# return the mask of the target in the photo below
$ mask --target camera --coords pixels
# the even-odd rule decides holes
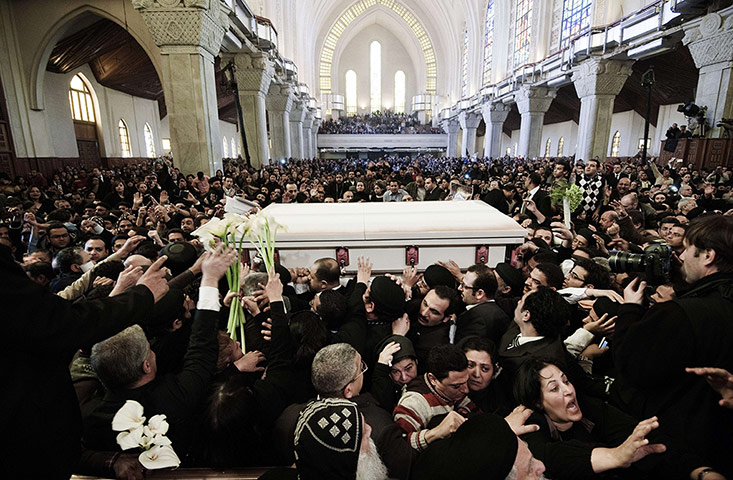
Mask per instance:
[[[612,272],[621,273],[639,272],[645,274],[646,280],[649,284],[658,285],[669,283],[670,263],[672,249],[664,242],[650,244],[645,248],[643,253],[639,254],[635,254],[626,252],[613,252],[609,258],[609,265]]]

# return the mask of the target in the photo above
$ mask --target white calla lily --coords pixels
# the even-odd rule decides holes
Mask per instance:
[[[168,432],[169,426],[168,422],[166,420],[167,416],[163,414],[159,414],[154,416],[149,419],[147,426],[149,428],[150,434],[155,435],[164,435]]]
[[[145,422],[144,409],[142,405],[136,401],[132,400],[127,400],[125,404],[120,408],[113,418],[112,423],[112,429],[115,431],[123,431],[135,429],[142,426]]]
[[[174,467],[178,467],[180,464],[180,460],[174,450],[170,445],[158,445],[146,451],[142,452],[138,458],[141,464],[146,468],[150,470]]]
[[[203,235],[212,235],[221,238],[226,234],[228,224],[224,221],[218,218],[219,217],[214,217],[206,223],[202,225],[192,233],[192,235],[200,237]]]
[[[172,443],[168,437],[164,435],[158,434],[156,434],[151,443],[154,445],[172,445]]]
[[[144,427],[140,426],[129,431],[124,431],[119,433],[116,438],[117,443],[123,451],[139,447],[144,436]]]

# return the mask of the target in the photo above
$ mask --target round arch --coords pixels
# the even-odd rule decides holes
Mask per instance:
[[[41,110],[45,109],[44,100],[44,78],[47,65],[51,54],[55,46],[66,34],[72,24],[86,15],[91,15],[109,20],[125,28],[146,53],[156,71],[159,79],[163,79],[159,52],[151,47],[154,43],[148,31],[141,32],[133,26],[129,19],[120,18],[112,13],[90,5],[83,5],[68,12],[55,21],[51,27],[47,30],[33,56],[30,74],[28,78],[28,89],[30,93],[30,107],[34,110]],[[134,9],[130,15],[139,15]]]
[[[345,10],[331,26],[321,48],[318,77],[319,77],[319,86],[321,93],[332,93],[332,65],[335,51],[344,32],[352,22],[372,8],[379,6],[389,9],[405,22],[414,34],[422,50],[426,73],[425,78],[425,90],[429,93],[435,93],[437,80],[437,69],[435,52],[432,41],[423,25],[409,9],[395,0],[358,0]]]
[[[341,56],[345,48],[349,45],[353,38],[357,36],[365,29],[376,23],[385,28],[397,38],[410,57],[413,70],[417,80],[417,91],[421,92],[425,90],[426,69],[422,52],[416,38],[404,23],[394,18],[392,14],[381,8],[374,8],[354,21],[346,31],[344,31],[334,52],[334,59],[331,64],[332,74],[332,93],[342,93],[342,80],[338,75]]]

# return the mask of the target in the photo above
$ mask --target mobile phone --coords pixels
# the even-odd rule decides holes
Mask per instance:
[[[607,346],[608,346],[608,342],[606,338],[607,337],[603,337],[599,343],[599,348],[603,348]]]

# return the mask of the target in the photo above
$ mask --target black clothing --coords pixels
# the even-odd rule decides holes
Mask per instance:
[[[144,408],[145,416],[149,418],[157,414],[165,414],[170,427],[168,434],[179,457],[183,458],[193,439],[191,417],[206,391],[215,372],[218,353],[217,326],[218,312],[207,310],[197,310],[192,324],[189,347],[180,373],[163,375],[140,387],[112,392],[108,391],[103,400],[84,422],[84,446],[93,450],[114,451],[119,449],[115,439],[117,433],[111,429],[112,418],[128,399],[138,401]]]
[[[486,203],[492,206],[507,216],[509,213],[509,204],[504,194],[504,191],[500,189],[489,190],[483,197],[482,200]]]
[[[702,465],[696,457],[681,452],[674,441],[660,435],[658,431],[652,431],[647,437],[651,443],[663,443],[669,448],[665,454],[652,454],[635,463],[628,469],[620,469],[600,474],[594,473],[591,463],[591,454],[594,448],[603,447],[613,448],[623,443],[634,430],[638,421],[626,413],[595,398],[579,396],[576,400],[583,414],[583,420],[574,423],[570,429],[562,432],[556,429],[545,413],[539,411],[534,413],[526,423],[540,425],[540,430],[526,434],[520,437],[527,442],[533,455],[544,463],[549,477],[571,480],[596,478],[600,475],[604,477],[615,474],[625,478],[639,476],[638,470],[654,473],[655,478],[688,478],[691,471]]]
[[[643,307],[633,304],[625,304],[620,307],[613,342],[614,361],[620,377],[637,391],[627,392],[628,398],[636,396],[640,410],[634,413],[645,418],[656,415],[660,418],[660,429],[687,442],[690,451],[698,454],[718,471],[729,477],[733,474],[733,458],[730,454],[733,443],[733,411],[718,406],[719,396],[701,377],[684,372],[685,367],[712,366],[733,370],[733,274],[717,273],[702,278],[676,300],[658,304],[645,312]]]
[[[456,344],[463,339],[471,336],[488,337],[498,346],[502,336],[506,331],[510,323],[510,319],[500,307],[493,301],[489,301],[477,305],[460,314],[457,319],[456,324],[455,342]]]
[[[80,453],[81,421],[77,399],[70,378],[68,366],[77,349],[82,345],[90,345],[117,333],[134,322],[152,308],[154,301],[152,293],[145,286],[138,286],[119,296],[97,300],[72,303],[57,296],[29,280],[21,268],[12,260],[10,250],[0,245],[0,298],[5,309],[3,322],[5,338],[10,339],[2,350],[2,362],[5,367],[0,375],[3,393],[0,397],[0,411],[4,412],[0,425],[5,432],[13,432],[0,443],[0,478],[69,478]]]
[[[444,193],[445,193],[442,189],[436,186],[433,190],[429,191],[426,190],[424,201],[436,201],[441,200],[445,197]]]

